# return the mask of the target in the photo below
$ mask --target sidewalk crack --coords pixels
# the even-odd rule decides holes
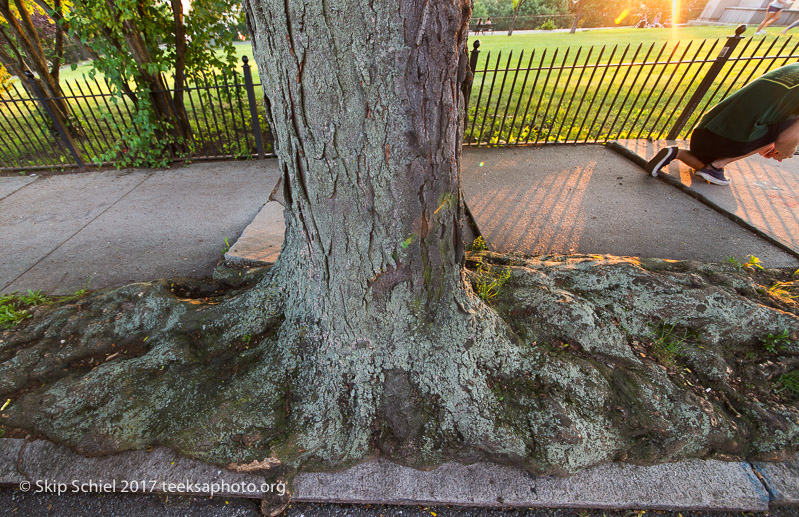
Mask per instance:
[[[3,292],[16,281],[29,272],[54,253],[70,240],[102,216],[140,186],[154,174],[152,172],[148,172],[146,176],[139,182],[131,188],[105,209],[68,237],[46,254],[25,270],[12,279],[1,288],[0,287],[0,292]]]

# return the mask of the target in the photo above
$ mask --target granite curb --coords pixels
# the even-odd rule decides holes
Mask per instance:
[[[724,462],[717,460],[693,460],[645,467],[619,463],[601,465],[565,478],[534,476],[517,468],[485,463],[466,465],[448,463],[434,470],[422,471],[378,459],[365,462],[342,472],[322,473],[302,472],[293,481],[294,500],[298,502],[353,504],[422,504],[490,507],[636,509],[766,512],[771,506],[799,506],[799,460],[777,463]],[[267,483],[257,471],[235,471],[183,457],[164,447],[125,452],[109,456],[88,458],[47,440],[0,439],[0,486],[24,488],[33,493],[151,493],[259,498],[265,493],[286,490],[279,480]]]

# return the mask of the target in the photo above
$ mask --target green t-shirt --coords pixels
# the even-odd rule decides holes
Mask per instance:
[[[769,72],[758,78],[726,98],[705,115],[697,126],[734,141],[749,142],[766,135],[768,125],[784,122],[799,115],[799,64],[790,64]]]

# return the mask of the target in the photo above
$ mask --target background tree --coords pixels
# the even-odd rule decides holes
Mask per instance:
[[[215,282],[176,280],[126,286],[42,310],[16,330],[0,333],[0,396],[12,399],[4,411],[3,425],[31,430],[91,455],[159,443],[189,455],[240,469],[340,468],[378,456],[420,468],[454,459],[465,462],[484,460],[519,465],[538,473],[565,473],[613,459],[647,463],[693,457],[775,458],[799,447],[799,409],[796,397],[772,388],[799,356],[799,308],[769,295],[746,273],[716,265],[607,257],[508,257],[481,251],[468,255],[472,271],[464,269],[460,167],[462,136],[460,84],[467,75],[466,41],[470,0],[376,2],[297,0],[248,0],[245,4],[275,136],[286,211],[286,236],[278,263],[266,272],[219,271]],[[759,344],[761,338],[785,328],[788,344],[773,353]]]
[[[64,48],[64,32],[62,26],[53,22],[47,13],[60,13],[62,9],[61,0],[55,0],[52,9],[42,0],[40,5],[27,0],[0,0],[0,62],[13,74],[19,77],[27,88],[25,72],[30,71],[36,74],[43,94],[52,99],[49,103],[54,110],[65,122],[69,123],[69,110],[59,83],[59,74]],[[52,52],[47,52],[48,45],[43,44],[43,38],[53,42]]]
[[[512,18],[508,33],[510,37],[513,33],[513,32],[517,17],[521,8],[523,7],[527,0],[512,0]]]
[[[70,14],[69,21],[71,31],[89,46],[97,56],[93,63],[94,70],[103,73],[118,95],[128,95],[137,104],[133,130],[129,130],[124,142],[119,143],[128,150],[124,158],[118,155],[119,149],[114,149],[107,159],[115,159],[118,165],[157,165],[169,160],[170,152],[180,151],[190,141],[191,129],[183,101],[184,90],[188,74],[209,71],[216,67],[232,68],[236,60],[228,25],[237,8],[233,0],[197,0],[192,2],[190,11],[184,14],[181,0],[159,0],[144,2],[136,0],[77,0]],[[173,83],[169,84],[166,74],[172,75]],[[135,84],[135,94],[129,86]]]

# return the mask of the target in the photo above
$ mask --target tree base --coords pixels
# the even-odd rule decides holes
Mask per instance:
[[[487,306],[470,293],[451,329],[414,328],[395,344],[355,344],[347,352],[311,350],[296,328],[285,329],[283,297],[269,270],[229,270],[214,282],[160,281],[100,291],[76,301],[36,310],[33,319],[0,335],[0,397],[11,400],[1,422],[7,430],[20,429],[69,446],[88,456],[163,444],[188,456],[236,468],[253,462],[265,469],[280,465],[293,469],[340,469],[377,455],[418,468],[429,468],[452,459],[464,462],[486,460],[520,466],[538,474],[565,474],[610,460],[652,464],[689,458],[778,460],[799,449],[799,308],[790,295],[791,282],[791,271],[738,271],[734,266],[596,256],[525,258],[485,253],[470,254],[466,275],[476,292],[485,292],[486,271],[511,273]]]

